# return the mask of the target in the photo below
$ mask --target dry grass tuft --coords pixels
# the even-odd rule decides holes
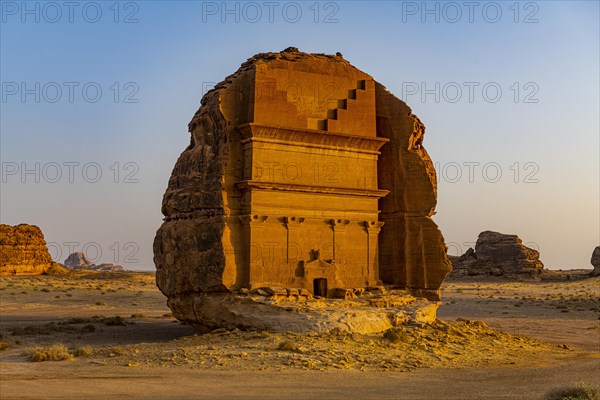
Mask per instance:
[[[592,384],[587,384],[582,382],[575,385],[561,388],[553,390],[549,392],[545,395],[544,400],[600,400],[600,387],[596,386]]]
[[[31,350],[28,354],[29,359],[34,362],[51,361],[64,361],[73,359],[73,355],[69,351],[65,345],[61,343],[57,343],[47,346],[37,347]]]
[[[93,354],[93,350],[92,348],[88,346],[83,346],[85,347],[80,347],[76,349],[73,351],[73,355],[76,357],[88,357],[92,355]]]

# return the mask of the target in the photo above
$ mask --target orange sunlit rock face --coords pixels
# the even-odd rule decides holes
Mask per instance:
[[[53,262],[40,228],[34,225],[22,224],[15,226],[0,224],[0,275],[40,275],[48,272],[53,269],[62,269]]]
[[[199,293],[268,287],[302,288],[318,295],[331,294],[334,289],[370,287],[386,283],[401,286],[430,297],[439,297],[438,289],[450,268],[443,237],[431,218],[436,204],[435,169],[422,144],[424,126],[405,104],[367,74],[355,68],[340,56],[303,53],[291,48],[279,53],[257,54],[204,96],[200,107],[190,124],[191,142],[176,163],[163,200],[164,223],[157,232],[154,247],[158,286],[167,297],[176,317],[185,320],[194,320],[193,303]]]

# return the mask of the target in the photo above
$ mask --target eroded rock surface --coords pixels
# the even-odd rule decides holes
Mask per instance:
[[[594,249],[591,260],[591,264],[593,265],[594,269],[591,274],[591,276],[600,276],[600,246],[598,246]]]
[[[126,270],[122,266],[109,263],[104,263],[97,265],[90,261],[83,252],[76,252],[71,254],[70,254],[63,264],[66,268],[74,270],[86,270],[104,272],[123,272]]]
[[[95,266],[94,270],[102,272],[123,272],[127,270],[124,267],[110,263],[103,263],[96,266]]]
[[[475,249],[469,248],[464,254],[459,257],[451,257],[453,265],[452,276],[477,275],[514,276],[521,275],[534,276],[539,275],[543,268],[543,264],[539,259],[540,255],[538,251],[523,245],[522,240],[516,235],[506,234],[490,231],[485,231],[479,234],[476,244]]]
[[[62,265],[67,268],[76,270],[79,269],[90,269],[96,265],[88,259],[83,252],[76,252],[69,255]]]
[[[40,275],[46,273],[60,273],[64,272],[64,268],[53,262],[45,242],[43,234],[40,228],[34,225],[22,224],[15,226],[0,224],[0,275]]]
[[[193,298],[193,303],[186,305],[177,303],[176,307],[190,307],[197,314],[197,321],[193,323],[199,332],[208,332],[217,328],[283,332],[326,333],[338,332],[367,334],[380,333],[392,328],[409,324],[430,324],[436,320],[436,311],[440,304],[412,296],[406,291],[393,291],[385,294],[371,295],[367,294],[350,300],[314,299],[309,293],[299,296],[285,289],[264,291],[260,289],[252,293],[245,292],[212,294],[206,293]]]
[[[203,96],[200,107],[189,124],[190,144],[177,160],[163,199],[162,212],[166,216],[154,240],[154,259],[157,269],[157,285],[166,296],[175,316],[182,320],[197,324],[202,310],[193,304],[206,304],[206,294],[272,287],[305,289],[314,295],[331,296],[338,292],[390,284],[433,299],[439,299],[439,287],[451,267],[442,235],[432,218],[436,204],[436,183],[434,166],[423,146],[424,126],[405,103],[395,97],[369,75],[355,68],[340,55],[309,54],[290,48],[280,53],[261,53],[248,60],[238,70]]]

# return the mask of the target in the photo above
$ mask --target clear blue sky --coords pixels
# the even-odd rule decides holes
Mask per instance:
[[[547,268],[588,267],[593,248],[600,243],[599,168],[599,9],[597,1],[483,2],[249,2],[202,2],[198,1],[74,2],[70,9],[61,2],[1,2],[0,61],[2,86],[1,133],[2,186],[0,211],[2,224],[32,223],[41,227],[58,261],[64,260],[70,250],[86,250],[91,258],[105,262],[116,262],[131,268],[152,268],[152,239],[161,222],[160,203],[176,158],[189,142],[187,124],[199,105],[204,88],[234,72],[242,62],[258,52],[279,51],[292,45],[305,52],[342,53],[353,65],[367,72],[408,103],[427,126],[425,146],[439,168],[439,203],[436,218],[454,255],[465,251],[483,229],[517,234],[540,250]]]

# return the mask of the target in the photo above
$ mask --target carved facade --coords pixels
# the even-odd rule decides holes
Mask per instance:
[[[424,127],[405,104],[389,93],[369,75],[353,67],[340,56],[312,55],[289,49],[283,52],[256,55],[203,97],[201,106],[190,124],[191,143],[177,161],[163,203],[164,223],[157,233],[154,246],[158,285],[169,298],[169,304],[175,311],[189,307],[196,293],[268,286],[304,288],[317,293],[343,287],[367,287],[387,282],[417,290],[436,291],[450,268],[441,234],[431,219],[435,205],[435,170],[422,144]]]

